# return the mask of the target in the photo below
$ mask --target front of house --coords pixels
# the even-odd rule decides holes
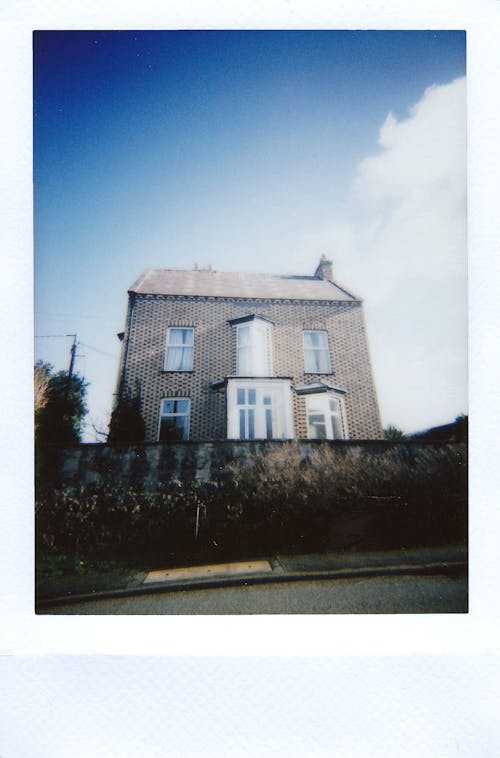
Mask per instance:
[[[361,301],[333,282],[331,262],[323,257],[313,277],[215,272],[211,269],[175,270],[146,270],[130,289],[118,384],[118,400],[139,395],[147,441],[280,439],[381,439],[382,432],[367,345]]]

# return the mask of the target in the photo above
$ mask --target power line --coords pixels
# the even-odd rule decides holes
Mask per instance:
[[[81,346],[86,347],[96,352],[111,358],[115,359],[117,356],[115,355],[102,350],[89,345],[80,341],[79,344]]]
[[[86,314],[80,314],[72,312],[57,312],[39,311],[35,311],[35,314],[39,315],[43,315],[59,317],[63,316],[66,317],[68,316],[76,318],[95,319],[111,321],[109,317],[97,314],[90,315]]]
[[[61,334],[57,335],[34,335],[35,340],[36,339],[49,338],[56,338],[71,337],[76,338],[76,334]]]

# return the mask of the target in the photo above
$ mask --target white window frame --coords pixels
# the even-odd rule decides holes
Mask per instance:
[[[191,405],[191,399],[187,397],[165,397],[160,402],[160,410],[158,426],[158,441],[161,441],[161,424],[163,418],[176,418],[180,417],[187,418],[186,432],[186,436],[176,441],[182,441],[189,440],[190,436]],[[183,401],[187,402],[187,412],[179,412],[163,413],[163,406],[164,402],[177,402],[179,401]]]
[[[287,379],[262,380],[256,379],[228,379],[227,388],[227,439],[293,439],[294,435],[291,395],[291,382]],[[250,437],[249,411],[254,411],[253,423],[254,427],[254,434]],[[268,434],[268,411],[272,414],[272,435]],[[240,411],[245,414],[243,436],[240,430]],[[244,402],[238,402],[238,391],[245,391]],[[255,391],[255,403],[250,402],[249,390]]]
[[[345,440],[349,438],[346,419],[344,399],[340,394],[330,391],[325,392],[305,394],[306,404],[306,419],[308,439],[320,439],[337,440],[341,439]],[[323,416],[325,429],[325,437],[317,436],[312,433],[312,424],[309,417],[312,416]],[[338,411],[333,411],[330,402],[332,399],[337,405]],[[340,435],[336,429],[335,418],[342,429]]]
[[[194,327],[172,326],[167,329],[165,354],[164,363],[164,370],[170,372],[188,372],[193,371],[194,363]],[[189,350],[190,359],[188,367],[168,367],[168,360],[169,350],[179,350],[183,353]],[[191,341],[185,344],[179,344],[171,341],[172,334],[177,331],[185,331],[191,333]],[[182,366],[183,357],[180,361]]]
[[[305,373],[318,374],[331,374],[331,359],[329,346],[328,333],[326,330],[303,330],[303,343],[304,365]],[[325,357],[326,355],[325,366],[326,370],[315,370],[317,368],[308,366],[308,356],[311,352],[316,353]],[[324,335],[324,340],[325,344],[321,346],[315,347],[306,344],[306,334],[317,334]]]
[[[251,377],[258,376],[263,377],[272,376],[272,339],[271,341],[272,325],[268,322],[258,318],[246,321],[236,326],[236,374],[239,376],[247,376]],[[242,332],[247,329],[249,330],[250,338],[248,345],[242,345]],[[244,365],[241,355],[244,349],[248,349],[250,356],[247,363],[250,365]],[[263,337],[264,346],[264,354],[262,354],[260,340]]]

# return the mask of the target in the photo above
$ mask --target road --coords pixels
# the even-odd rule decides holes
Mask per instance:
[[[434,575],[416,575],[376,576],[352,579],[330,579],[278,582],[207,589],[157,592],[132,596],[60,605],[49,608],[39,612],[50,614],[107,615],[112,614],[141,614],[146,615],[183,614],[283,614],[290,613],[327,614],[392,613],[467,613],[467,580],[465,576],[456,577],[438,574]]]

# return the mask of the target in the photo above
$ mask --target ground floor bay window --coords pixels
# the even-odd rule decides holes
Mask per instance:
[[[342,397],[331,392],[325,391],[306,395],[307,430],[309,439],[347,439],[347,431]]]
[[[227,421],[228,439],[293,439],[293,421],[291,403],[291,384],[289,379],[229,379],[227,383]]]

